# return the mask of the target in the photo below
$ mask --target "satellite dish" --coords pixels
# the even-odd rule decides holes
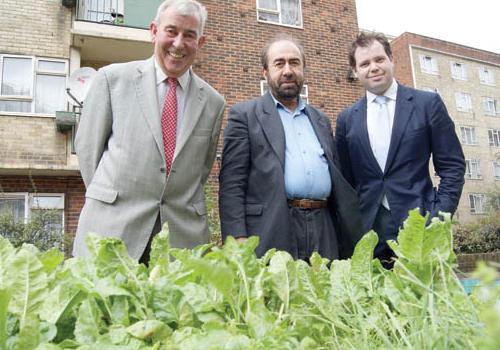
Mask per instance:
[[[74,71],[69,77],[67,84],[66,89],[68,96],[68,100],[72,105],[82,107],[85,98],[89,90],[92,81],[96,74],[96,70],[90,67],[83,67]]]

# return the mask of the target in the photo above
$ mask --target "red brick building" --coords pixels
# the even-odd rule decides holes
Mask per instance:
[[[84,202],[84,187],[79,175],[77,158],[72,150],[72,130],[58,131],[55,111],[72,110],[66,101],[64,86],[68,76],[77,68],[87,66],[98,68],[107,64],[146,58],[152,55],[148,26],[161,0],[99,0],[59,1],[37,0],[27,3],[5,0],[0,8],[2,23],[0,30],[0,147],[0,210],[14,210],[18,217],[27,219],[35,209],[56,208],[60,213],[64,232],[75,233],[79,213]],[[262,91],[259,54],[266,41],[279,32],[286,32],[298,38],[304,45],[307,57],[305,96],[310,103],[322,109],[333,121],[339,111],[357,99],[363,91],[348,78],[347,52],[349,44],[358,32],[355,0],[299,0],[293,1],[203,0],[210,16],[205,31],[207,42],[194,66],[194,70],[225,96],[228,106],[260,95]],[[218,165],[216,161],[211,182],[213,191],[217,186]]]

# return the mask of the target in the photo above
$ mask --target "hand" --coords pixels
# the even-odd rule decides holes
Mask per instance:
[[[236,239],[237,243],[241,244],[245,242],[248,238],[246,237],[239,237],[237,238]]]

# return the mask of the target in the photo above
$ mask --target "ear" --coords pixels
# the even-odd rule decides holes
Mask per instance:
[[[151,39],[151,40],[154,44],[156,40],[156,36],[157,34],[158,28],[155,22],[154,21],[150,23],[150,27],[149,27]]]
[[[205,36],[201,36],[198,40],[198,48],[202,48],[204,45],[206,41],[206,37]]]
[[[267,69],[263,68],[262,69],[262,75],[266,81],[267,83],[267,73],[268,73]]]

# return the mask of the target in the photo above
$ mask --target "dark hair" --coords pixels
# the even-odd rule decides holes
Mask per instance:
[[[361,47],[365,48],[370,46],[374,41],[378,41],[382,45],[387,56],[392,60],[392,51],[388,40],[384,34],[375,32],[367,33],[361,32],[357,37],[351,45],[349,52],[349,64],[352,68],[356,68],[356,64],[355,53],[357,48]]]
[[[265,46],[262,50],[261,55],[261,63],[263,68],[267,70],[268,68],[268,52],[271,46],[275,43],[281,41],[288,41],[295,45],[298,49],[302,57],[303,66],[305,67],[306,63],[305,54],[304,48],[298,40],[292,36],[284,33],[281,33],[272,38]]]

